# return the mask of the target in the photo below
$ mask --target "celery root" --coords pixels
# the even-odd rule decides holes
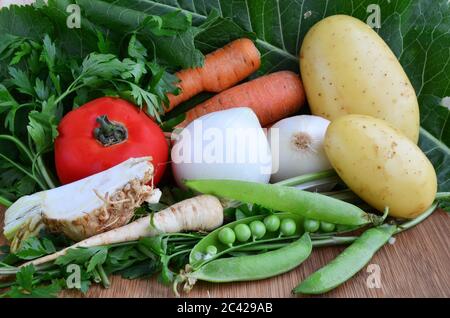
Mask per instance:
[[[124,226],[90,237],[56,253],[39,258],[28,263],[36,265],[50,262],[65,254],[68,249],[83,247],[90,247],[108,245],[112,244],[137,240],[144,237],[156,236],[162,233],[169,233],[187,231],[210,231],[222,225],[223,221],[223,209],[221,203],[216,197],[209,195],[201,195],[177,203],[161,211],[149,216],[141,218]]]
[[[161,192],[151,186],[154,170],[150,157],[143,157],[139,158],[131,158],[111,168],[78,181],[49,190],[22,197],[6,210],[5,217],[4,235],[11,243],[11,251],[16,251],[27,237],[37,235],[41,229],[46,227],[49,231],[63,233],[75,241],[79,241],[95,235],[121,226],[128,223],[134,214],[134,210],[145,201],[154,203],[158,202]]]

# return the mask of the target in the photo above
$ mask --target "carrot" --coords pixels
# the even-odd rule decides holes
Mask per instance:
[[[293,114],[299,110],[305,101],[305,94],[302,83],[298,75],[289,71],[280,71],[253,80],[231,88],[218,94],[210,99],[198,105],[186,113],[186,119],[177,126],[181,128],[184,127],[195,119],[212,112],[223,110],[235,107],[249,107],[255,112],[262,126],[265,126]]]
[[[65,254],[70,249],[81,247],[88,247],[101,246],[124,242],[134,241],[144,237],[156,236],[162,233],[172,233],[184,231],[210,231],[222,225],[223,221],[223,209],[221,203],[216,197],[209,195],[202,195],[182,201],[150,216],[144,217],[126,225],[88,238],[58,252],[31,261],[23,265],[31,264],[36,265],[50,262]]]
[[[220,92],[240,82],[258,69],[260,65],[260,53],[251,40],[243,38],[234,41],[223,47],[207,55],[206,54],[204,66],[192,69],[185,69],[175,74],[180,80],[178,87],[182,89],[179,95],[168,94],[169,104],[165,111],[168,112],[181,103],[204,91],[215,93]]]

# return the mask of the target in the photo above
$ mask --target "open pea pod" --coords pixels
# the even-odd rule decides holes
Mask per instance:
[[[237,257],[221,258],[207,263],[196,270],[186,275],[192,281],[200,280],[219,283],[223,282],[250,281],[268,278],[287,272],[298,266],[309,257],[312,250],[312,245],[309,233],[304,233],[301,238],[279,249],[255,255],[248,255]]]
[[[238,220],[227,224],[215,230],[207,235],[196,244],[191,251],[189,257],[189,263],[195,270],[204,264],[233,251],[239,251],[240,248],[246,247],[253,245],[270,242],[297,238],[304,233],[303,224],[304,219],[301,215],[289,213],[276,213],[280,220],[281,221],[288,218],[294,220],[296,224],[295,233],[288,237],[280,236],[280,231],[270,232],[267,231],[263,238],[254,241],[250,239],[248,242],[240,242],[236,241],[231,247],[221,242],[219,238],[219,232],[224,228],[236,229],[234,228],[240,224],[249,224],[253,221],[257,220],[261,221],[268,215],[259,215]],[[217,248],[217,252],[213,255],[209,254],[207,250],[208,246],[213,246]]]
[[[204,179],[202,180],[189,180],[184,182],[188,187],[198,192],[210,194],[220,197],[236,200],[247,203],[257,204],[269,209],[296,214],[309,218],[336,224],[349,225],[360,225],[379,222],[383,217],[366,213],[358,207],[352,204],[332,198],[328,196],[317,193],[303,191],[296,188],[272,184],[266,184],[242,181],[230,180],[214,180]]]

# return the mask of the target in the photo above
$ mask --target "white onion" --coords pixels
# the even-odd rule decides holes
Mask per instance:
[[[180,132],[171,152],[172,166],[175,179],[178,185],[184,187],[183,180],[192,179],[231,179],[265,183],[269,181],[272,168],[270,150],[267,139],[255,114],[250,108],[240,107],[211,113],[196,119]]]
[[[276,182],[301,175],[326,170],[331,168],[323,147],[323,141],[328,126],[330,122],[323,118],[317,116],[307,115],[302,115],[284,119],[278,122],[271,127],[268,132],[268,138],[272,152],[273,172],[271,181]]]

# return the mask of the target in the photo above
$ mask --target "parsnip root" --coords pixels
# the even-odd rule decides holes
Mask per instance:
[[[31,264],[36,265],[50,262],[55,260],[66,253],[70,249],[81,247],[90,247],[108,245],[116,243],[127,242],[137,240],[141,238],[155,236],[164,233],[172,233],[186,231],[210,231],[222,225],[223,221],[223,209],[221,203],[216,197],[209,195],[202,195],[179,202],[161,211],[149,216],[141,218],[124,226],[88,238],[53,254],[42,257],[29,262],[23,265]]]

